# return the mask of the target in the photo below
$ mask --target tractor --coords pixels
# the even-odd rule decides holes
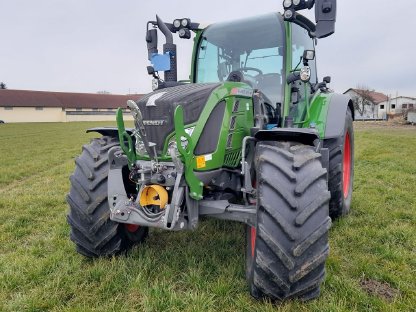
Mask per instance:
[[[350,98],[333,92],[329,87],[330,76],[318,81],[315,47],[319,39],[327,37],[335,32],[336,0],[284,0],[284,12],[207,25],[194,22],[189,18],[179,18],[167,24],[159,16],[147,23],[145,36],[150,64],[146,71],[152,78],[152,92],[138,99],[127,101],[126,107],[118,109],[116,115],[117,127],[92,128],[86,131],[98,133],[100,137],[83,146],[82,154],[77,158],[68,196],[70,236],[80,254],[90,258],[109,257],[124,253],[147,238],[150,227],[171,231],[194,230],[205,216],[244,223],[246,239],[246,277],[250,294],[254,297],[280,301],[292,298],[307,300],[318,297],[325,274],[325,263],[329,253],[328,233],[333,220],[348,213],[351,205],[354,169],[354,108]],[[173,34],[184,40],[194,37],[194,45],[189,80],[178,82],[177,73],[178,56]],[[123,112],[133,114],[134,128],[125,127]],[[315,10],[315,23],[301,14],[299,10]],[[158,37],[163,34],[163,52],[159,53]]]

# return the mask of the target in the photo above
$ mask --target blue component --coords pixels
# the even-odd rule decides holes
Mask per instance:
[[[267,124],[266,127],[267,130],[270,130],[278,126],[276,125],[278,124]]]
[[[155,71],[168,71],[171,69],[170,64],[170,55],[169,53],[163,54],[155,54],[157,53],[153,54],[151,58],[151,62]]]

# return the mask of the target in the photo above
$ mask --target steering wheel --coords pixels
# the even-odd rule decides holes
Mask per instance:
[[[263,75],[263,73],[260,69],[252,67],[242,67],[237,70],[239,71],[243,71],[241,72],[246,71],[254,71],[259,73],[259,75]]]

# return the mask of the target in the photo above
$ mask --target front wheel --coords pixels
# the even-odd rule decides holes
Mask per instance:
[[[131,248],[134,244],[142,242],[148,236],[148,228],[117,223],[110,220],[110,210],[107,195],[107,183],[109,167],[108,158],[108,152],[110,148],[119,145],[118,141],[111,137],[104,137],[97,139],[93,139],[90,144],[83,146],[83,153],[75,160],[76,168],[74,174],[70,177],[71,187],[70,192],[67,197],[67,201],[69,205],[69,211],[67,219],[71,229],[70,236],[71,240],[75,243],[77,251],[84,256],[92,258],[106,256],[112,256],[118,254]]]
[[[247,226],[246,273],[251,294],[256,298],[266,296],[274,300],[283,300],[294,297],[306,300],[312,299],[318,296],[320,292],[320,287],[325,275],[325,262],[329,253],[328,238],[328,232],[331,225],[328,208],[330,196],[327,186],[327,172],[322,166],[319,159],[321,155],[315,152],[312,147],[303,145],[287,143],[273,143],[261,142],[256,147],[257,210],[257,224],[253,227]]]

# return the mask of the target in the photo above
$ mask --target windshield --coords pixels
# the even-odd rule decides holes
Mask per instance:
[[[282,76],[284,72],[284,35],[282,18],[277,14],[269,14],[232,22],[214,24],[207,28],[202,35],[198,47],[196,70],[196,82],[201,83],[226,81],[231,72],[241,72],[244,82],[264,93],[274,107],[276,103],[281,103],[283,91],[282,84]]]

